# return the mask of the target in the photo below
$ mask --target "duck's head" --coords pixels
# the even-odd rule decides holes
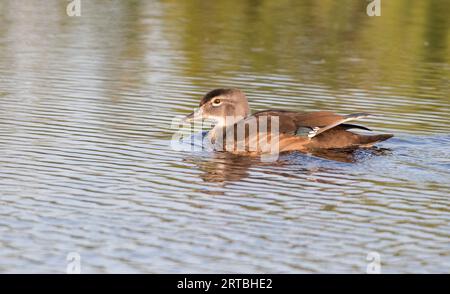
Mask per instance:
[[[216,121],[218,125],[224,126],[235,122],[248,116],[249,114],[249,108],[248,101],[244,93],[238,89],[216,89],[207,93],[202,99],[197,110],[185,117],[185,121],[191,121],[205,119],[210,119]]]

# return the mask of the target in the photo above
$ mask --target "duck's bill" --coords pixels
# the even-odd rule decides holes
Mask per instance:
[[[201,107],[190,114],[186,116],[183,120],[183,121],[187,122],[191,122],[199,120],[202,120],[202,112]]]

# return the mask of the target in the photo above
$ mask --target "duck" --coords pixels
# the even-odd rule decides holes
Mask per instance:
[[[191,123],[204,120],[212,120],[215,124],[207,134],[207,136],[216,151],[230,152],[235,154],[254,155],[277,152],[281,153],[294,151],[305,152],[332,150],[352,150],[362,148],[370,148],[375,144],[391,138],[394,134],[363,134],[351,131],[355,129],[371,131],[368,127],[348,123],[357,120],[373,116],[365,112],[342,115],[329,111],[296,112],[298,111],[270,109],[256,112],[251,114],[248,100],[244,92],[236,88],[218,88],[210,91],[203,96],[197,109],[185,117],[184,121]]]

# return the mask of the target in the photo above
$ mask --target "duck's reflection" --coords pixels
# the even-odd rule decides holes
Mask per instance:
[[[205,182],[231,182],[238,181],[244,178],[247,178],[249,174],[249,170],[251,166],[257,164],[258,159],[253,157],[240,156],[223,152],[217,152],[207,159],[203,158],[200,159],[196,158],[185,159],[189,162],[195,163],[202,172],[201,177]]]
[[[278,160],[274,162],[263,162],[259,157],[241,156],[223,152],[216,152],[205,159],[205,157],[195,157],[185,158],[185,161],[196,164],[202,172],[201,177],[203,181],[213,183],[237,182],[249,176],[251,168],[261,170],[266,174],[282,175],[284,177],[302,178],[319,173],[326,172],[330,173],[334,170],[339,171],[340,167],[333,164],[333,162],[348,163],[353,163],[364,160],[373,156],[385,155],[390,153],[390,149],[372,147],[374,148],[359,150],[324,150],[312,152],[309,154],[294,153],[282,154]],[[305,160],[317,160],[323,164],[317,164],[303,166],[300,164]],[[324,166],[324,159],[332,162]],[[275,168],[278,167],[288,167],[288,170],[284,169]],[[267,167],[276,167],[272,169],[268,170]],[[333,181],[327,181],[331,185]]]
[[[390,154],[391,149],[375,147],[376,146],[368,148],[362,149],[325,149],[313,151],[310,154],[316,157],[334,161],[338,162],[349,163],[353,163],[369,158],[367,157],[386,155]]]

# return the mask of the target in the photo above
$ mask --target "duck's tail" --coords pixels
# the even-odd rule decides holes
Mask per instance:
[[[359,138],[353,143],[359,147],[371,147],[376,143],[381,142],[393,137],[395,135],[391,134],[387,134],[369,135],[360,135],[359,133],[357,138]]]
[[[384,141],[394,136],[392,134],[379,134],[375,135],[359,134],[346,130],[350,128],[356,128],[352,125],[344,125],[343,127],[339,126],[329,130],[312,139],[305,147],[309,149],[344,149],[365,148],[370,147],[379,142]]]

